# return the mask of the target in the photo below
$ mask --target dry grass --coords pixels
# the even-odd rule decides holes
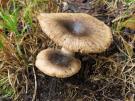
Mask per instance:
[[[99,54],[90,54],[84,55],[77,53],[76,56],[78,58],[82,61],[82,69],[79,74],[70,78],[63,80],[56,80],[55,82],[48,76],[44,75],[35,68],[34,64],[37,53],[41,50],[49,47],[58,48],[41,30],[39,26],[37,21],[36,16],[39,12],[60,12],[60,6],[59,6],[51,0],[33,0],[33,2],[26,0],[22,0],[18,1],[12,0],[7,6],[12,8],[14,4],[19,10],[19,14],[17,22],[18,23],[17,30],[20,35],[18,36],[16,32],[13,30],[4,26],[3,27],[0,33],[0,67],[0,95],[5,96],[10,96],[14,100],[23,101],[39,99],[41,101],[45,101],[45,99],[52,99],[54,96],[54,99],[63,99],[66,101],[120,101],[133,101],[135,92],[135,37],[132,31],[126,33],[122,25],[123,21],[124,21],[133,14],[135,5],[135,3],[129,4],[128,1],[126,2],[123,0],[114,0],[110,3],[109,0],[95,0],[91,1],[89,11],[88,13],[102,20],[111,27],[114,37],[114,41],[110,47],[106,52]],[[48,88],[54,84],[56,88]],[[48,91],[47,94],[42,90]],[[45,93],[44,97],[40,96]],[[60,0],[59,4],[63,1]],[[0,21],[4,22],[1,18]]]

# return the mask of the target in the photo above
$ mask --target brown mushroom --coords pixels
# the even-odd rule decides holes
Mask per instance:
[[[39,22],[42,29],[48,36],[51,39],[56,43],[64,48],[61,49],[63,50],[67,53],[77,52],[86,53],[98,53],[106,50],[109,46],[112,40],[112,34],[110,28],[101,21],[87,14],[81,13],[41,13],[38,17]]]
[[[81,63],[80,60],[76,59],[73,57],[69,55],[65,54],[61,51],[57,49],[57,50],[52,49],[48,48],[49,49],[42,50],[37,56],[35,64],[37,68],[43,72],[44,73],[50,76],[61,78],[64,78],[69,77],[75,74],[79,71],[81,67]]]

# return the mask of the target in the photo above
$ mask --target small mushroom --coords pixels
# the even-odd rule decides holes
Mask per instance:
[[[76,59],[73,57],[69,55],[65,54],[61,51],[58,48],[57,50],[48,48],[49,49],[42,50],[37,56],[36,61],[35,63],[36,67],[44,73],[48,75],[53,77],[64,78],[69,77],[75,74],[79,71],[81,67],[81,63],[80,60]]]
[[[51,39],[56,43],[61,46],[63,47],[62,50],[64,52],[72,55],[72,52],[91,53],[98,53],[106,50],[109,46],[112,40],[112,34],[110,28],[103,22],[87,14],[81,13],[41,13],[38,17],[39,22],[42,29],[48,36]]]

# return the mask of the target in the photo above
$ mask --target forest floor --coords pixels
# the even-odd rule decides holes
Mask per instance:
[[[135,25],[135,0],[9,0],[0,0],[1,4],[0,13],[0,101],[134,101],[135,97]],[[37,15],[41,12],[55,13],[60,12],[75,12],[73,13],[81,12],[89,14],[104,22],[106,24],[111,28],[113,36],[113,41],[110,47],[104,52],[96,54],[85,54],[77,53],[75,54],[76,58],[80,59],[82,64],[82,68],[79,73],[69,78],[61,79],[50,77],[44,74],[38,70],[35,66],[35,59],[38,52],[49,47],[54,48],[59,48],[59,46],[49,39],[42,31],[37,20]]]

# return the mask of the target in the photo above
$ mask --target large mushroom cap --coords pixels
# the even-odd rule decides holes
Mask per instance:
[[[101,21],[87,14],[81,13],[41,13],[38,17],[39,22],[42,29],[54,42],[63,47],[69,50],[74,52],[93,53],[98,53],[103,51],[108,48],[112,40],[112,36],[110,28]]]
[[[43,72],[44,73],[50,76],[61,78],[64,78],[69,77],[75,74],[80,70],[81,66],[81,62],[77,59],[73,58],[75,57],[69,56],[63,53],[59,50],[49,49],[51,48],[43,50],[37,55],[37,56],[35,64],[37,68]]]

